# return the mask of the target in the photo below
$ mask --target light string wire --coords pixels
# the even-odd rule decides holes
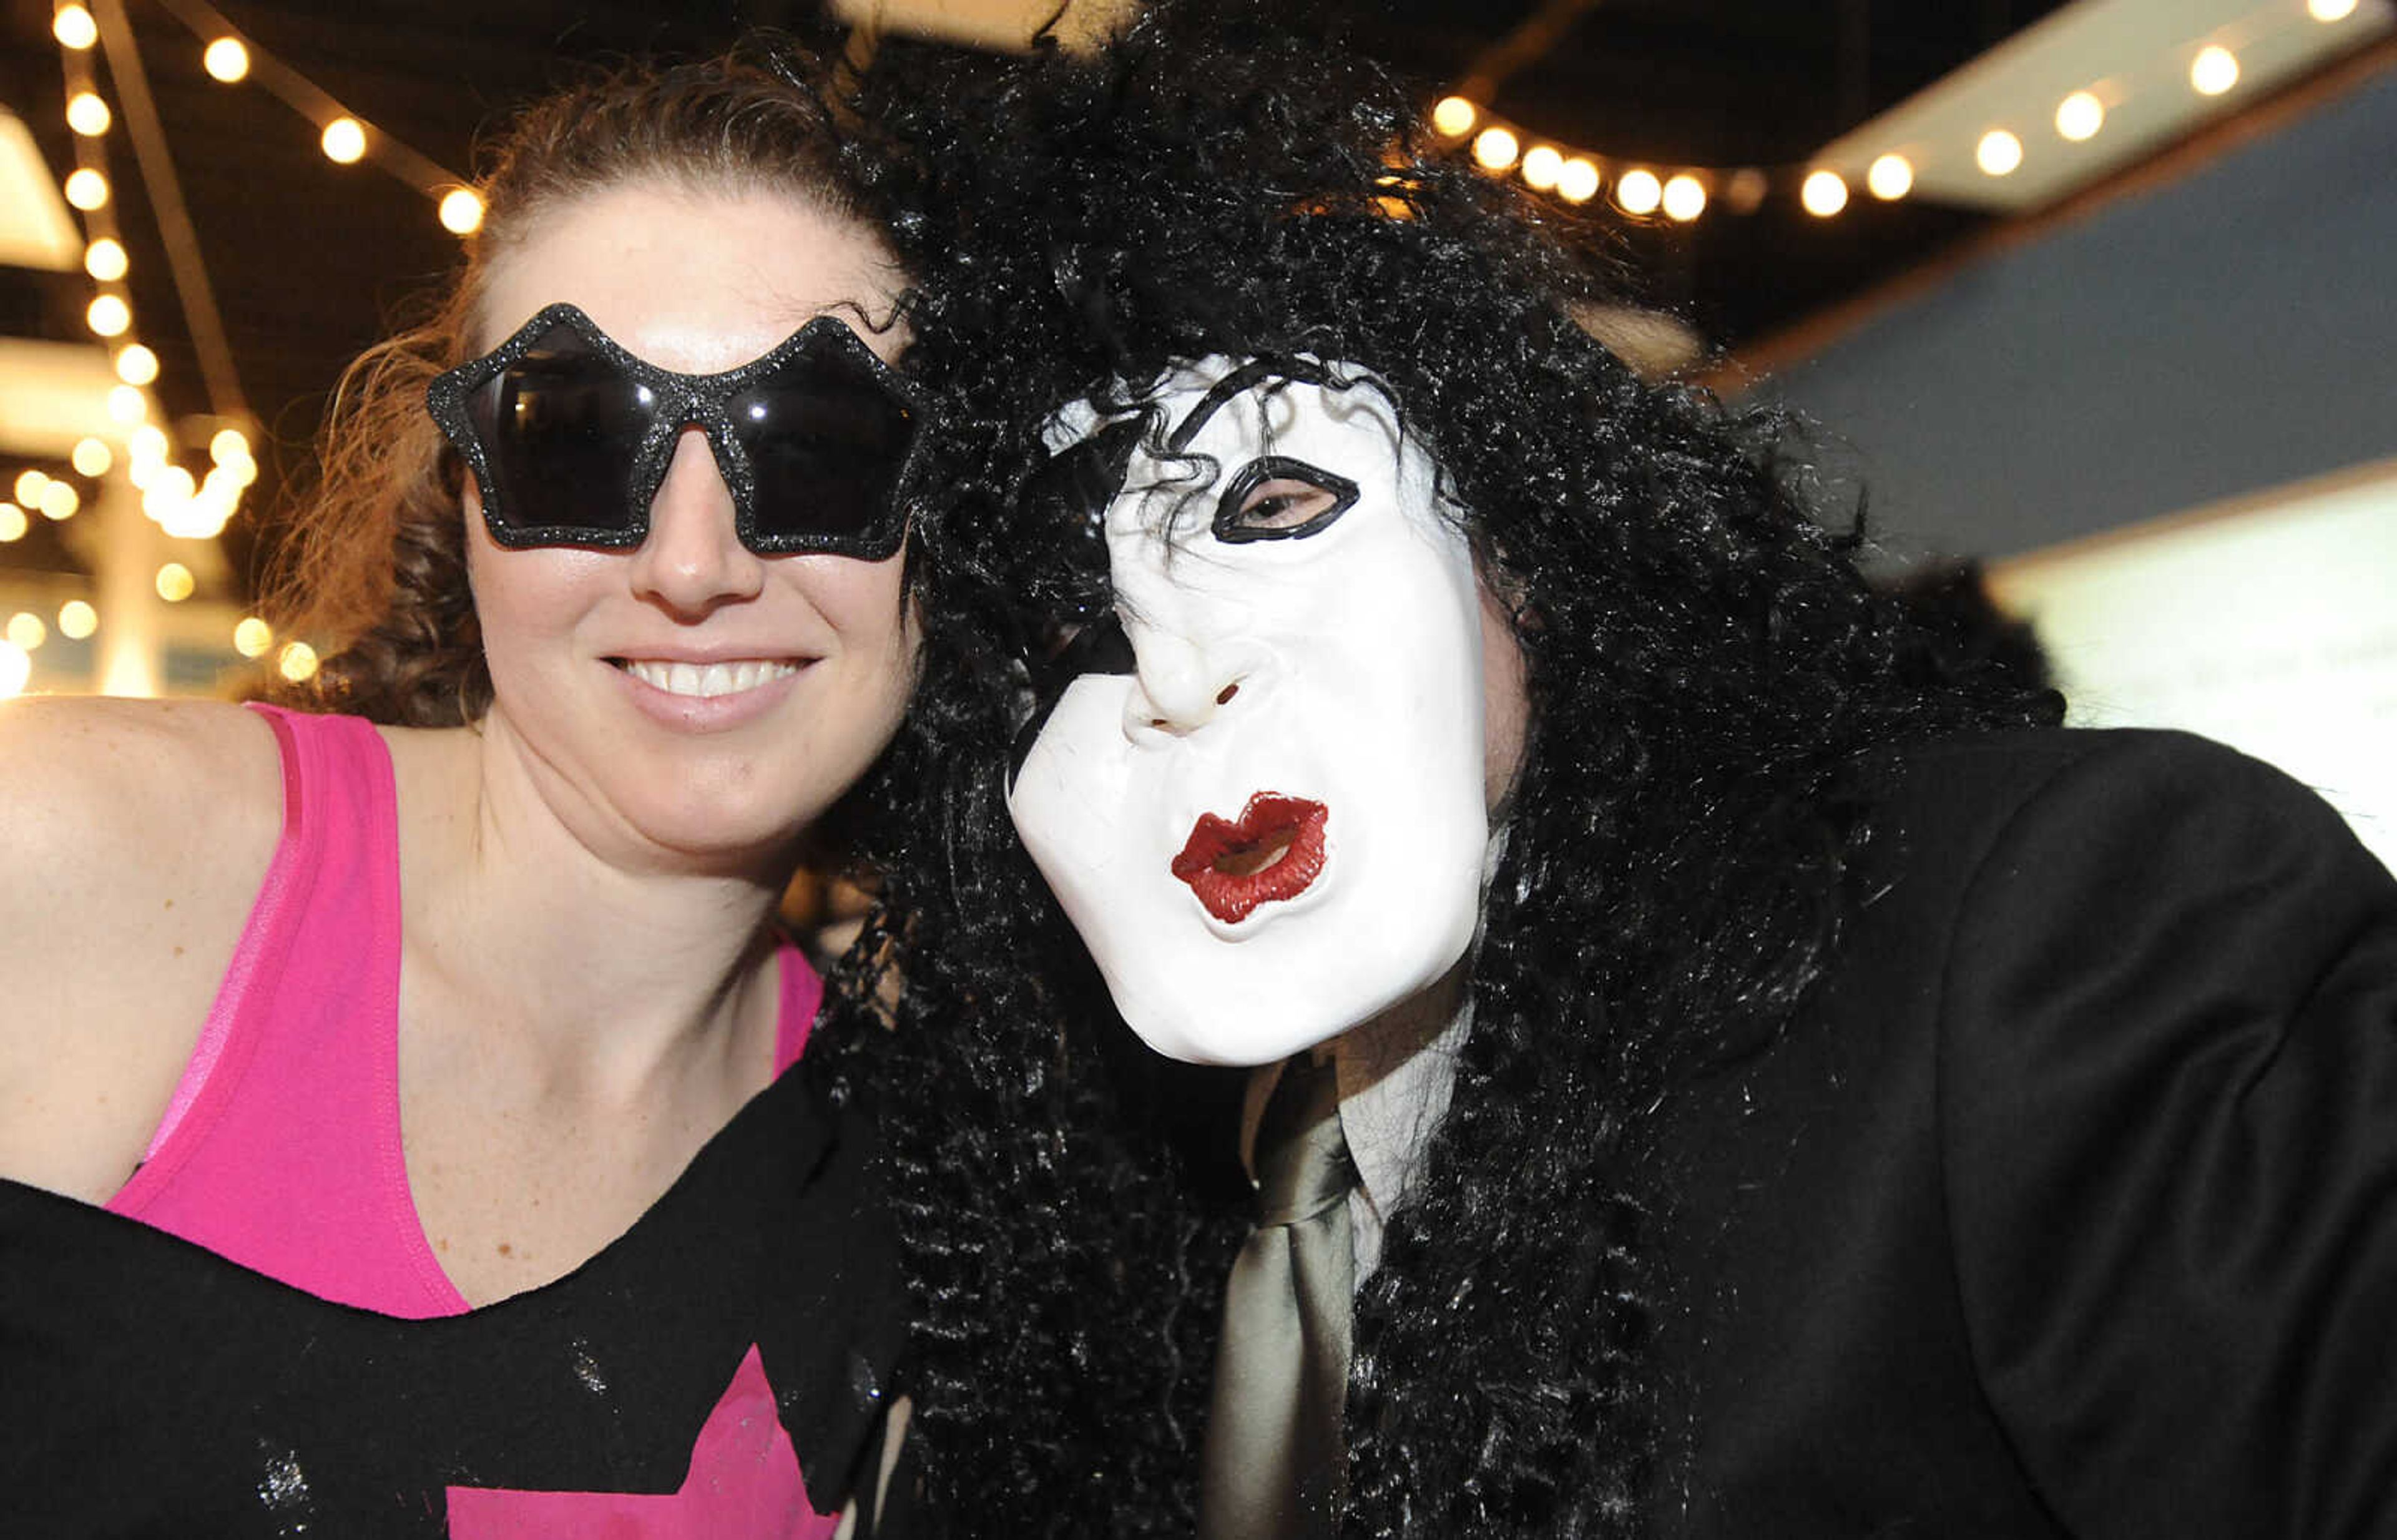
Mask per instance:
[[[1777,166],[1710,167],[1616,155],[1565,145],[1489,110],[1493,69],[1479,67],[1431,108],[1427,117],[1437,135],[1493,175],[1518,175],[1533,189],[1572,204],[1587,203],[1603,188],[1612,169],[1616,208],[1643,220],[1657,215],[1679,223],[1693,221],[1719,197],[1735,213],[1753,213],[1774,188],[1795,186],[1806,212],[1828,219],[1850,205],[1848,179],[1815,157]],[[2179,74],[2200,97],[2221,98],[2240,82],[2238,28],[2221,28],[2165,49],[2165,59],[2188,62],[2110,74],[2058,101],[2055,123],[2057,138],[2076,143],[2096,136],[2110,108],[2121,105],[2131,80],[2152,74],[2144,87]],[[1993,123],[1965,154],[1986,176],[2003,177],[2021,166],[2025,148],[2019,134]],[[1912,191],[1916,167],[1902,146],[1893,146],[1872,162],[1866,188],[1880,201],[1895,202]],[[2317,24],[2336,24],[2359,12],[2358,0],[2303,0],[2302,11]],[[1591,7],[1577,0],[1555,0],[1543,17],[1568,23]],[[1509,70],[1519,61],[1510,56],[1502,62]]]

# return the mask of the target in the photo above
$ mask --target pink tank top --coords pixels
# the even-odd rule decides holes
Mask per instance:
[[[397,1082],[400,899],[395,788],[389,754],[374,725],[355,717],[298,714],[259,705],[278,738],[283,764],[284,820],[279,842],[206,1025],[142,1165],[106,1208],[202,1245],[237,1263],[327,1299],[410,1319],[458,1314],[470,1308],[434,1256],[413,1201],[402,1152]],[[822,982],[795,948],[782,950],[777,1074],[798,1059],[821,999]]]

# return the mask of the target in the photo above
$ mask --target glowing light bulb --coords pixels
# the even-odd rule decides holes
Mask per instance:
[[[20,695],[30,681],[33,662],[27,652],[14,642],[0,640],[0,699],[11,699]]]
[[[208,449],[212,462],[221,464],[233,461],[251,459],[251,448],[246,435],[239,428],[228,427],[220,430],[211,437]]]
[[[28,652],[37,649],[47,640],[47,629],[41,618],[28,611],[19,611],[10,617],[6,626],[6,636],[8,642]]]
[[[28,506],[38,506],[44,490],[50,483],[50,478],[38,469],[28,469],[20,473],[14,482],[13,490],[15,501]]]
[[[114,361],[117,376],[126,383],[138,386],[149,384],[155,381],[159,372],[159,364],[154,352],[143,344],[132,343],[119,351]]]
[[[361,159],[366,153],[367,143],[365,129],[355,118],[344,116],[334,119],[324,127],[320,141],[321,148],[328,158],[338,164],[353,164]]]
[[[273,645],[274,634],[271,625],[261,618],[250,616],[241,620],[234,629],[233,641],[234,648],[242,656],[254,659],[262,655]]]
[[[1704,211],[1707,201],[1707,193],[1703,183],[1694,176],[1682,172],[1672,177],[1665,182],[1662,192],[1662,208],[1669,219],[1683,222],[1694,221]]]
[[[277,667],[283,677],[293,683],[304,682],[317,672],[319,661],[314,649],[301,640],[286,643],[279,655]]]
[[[106,399],[106,411],[112,422],[129,427],[142,422],[148,415],[148,401],[141,388],[121,383],[109,389]]]
[[[1905,155],[1888,152],[1876,158],[1868,168],[1865,185],[1873,196],[1883,201],[1893,201],[1904,197],[1912,188],[1914,178],[1913,167]]]
[[[131,316],[129,306],[122,297],[112,293],[102,293],[92,300],[87,309],[87,322],[93,333],[104,337],[115,337],[123,334],[130,326]]]
[[[174,516],[185,514],[196,489],[196,483],[189,471],[178,465],[168,464],[160,467],[151,475],[142,491],[143,513],[156,522],[166,523]]]
[[[1643,168],[1635,168],[1625,173],[1618,179],[1615,191],[1615,201],[1625,211],[1637,216],[1643,216],[1654,212],[1662,200],[1662,185],[1654,173]]]
[[[1440,100],[1433,109],[1432,124],[1439,132],[1452,139],[1461,139],[1471,130],[1479,117],[1478,111],[1472,102],[1461,97],[1450,96]]]
[[[90,167],[84,167],[69,174],[62,185],[64,194],[68,202],[77,209],[87,212],[95,211],[108,204],[110,194],[108,182],[101,173]]]
[[[1536,190],[1548,191],[1556,187],[1563,164],[1563,155],[1551,145],[1538,145],[1526,153],[1521,163],[1520,173],[1526,184]]]
[[[2023,147],[2018,138],[2007,130],[1993,128],[1985,133],[1976,145],[1975,163],[1984,173],[1992,177],[2002,177],[2017,169],[2023,160]]]
[[[56,523],[70,518],[80,509],[80,495],[75,487],[65,481],[51,480],[42,489],[38,503],[40,510],[46,517]]]
[[[159,568],[154,578],[154,587],[160,597],[169,603],[179,603],[190,597],[196,586],[194,575],[182,563],[169,561]]]
[[[2308,12],[2317,21],[2330,23],[2344,20],[2357,9],[2357,0],[2309,0]]]
[[[154,425],[145,423],[138,428],[128,436],[127,445],[128,454],[135,464],[162,465],[167,458],[168,442],[163,430]]]
[[[1576,156],[1566,160],[1559,171],[1557,191],[1560,196],[1572,203],[1585,203],[1597,194],[1600,185],[1600,172],[1596,163],[1585,157]]]
[[[437,210],[439,221],[446,229],[458,235],[471,234],[480,227],[485,212],[484,201],[473,189],[460,187],[452,190],[441,198]]]
[[[98,616],[94,608],[87,602],[79,599],[69,601],[60,609],[57,618],[58,631],[69,639],[82,639],[90,636],[98,628]]]
[[[1479,164],[1492,172],[1504,171],[1514,164],[1520,151],[1520,142],[1516,135],[1503,127],[1493,126],[1483,130],[1473,141],[1473,154]]]
[[[1827,167],[1810,172],[1801,186],[1801,203],[1807,212],[1819,218],[1828,218],[1841,212],[1849,200],[1849,191],[1843,179]]]
[[[87,138],[97,138],[106,133],[113,120],[113,115],[105,100],[93,92],[82,91],[72,97],[66,104],[66,120],[74,132]]]
[[[54,37],[64,47],[80,51],[90,48],[98,39],[97,23],[87,9],[80,4],[69,4],[58,7],[54,14],[52,30]]]
[[[24,511],[13,502],[0,502],[0,542],[12,542],[23,538],[30,529],[30,520]]]
[[[2221,96],[2235,87],[2240,77],[2240,66],[2236,56],[2228,48],[2218,45],[2210,45],[2197,52],[2190,64],[2189,80],[2193,89],[2204,96]]]
[[[203,65],[208,74],[220,82],[230,84],[238,82],[248,74],[250,62],[248,49],[240,40],[230,35],[215,39],[208,44],[203,54]]]
[[[2055,127],[2059,136],[2069,141],[2084,141],[2095,136],[2103,126],[2106,114],[2103,102],[2092,91],[2077,90],[2061,100],[2055,114]]]
[[[77,441],[71,452],[71,462],[78,475],[95,478],[106,475],[113,465],[114,456],[108,445],[100,438],[87,436]]]
[[[123,279],[129,266],[124,247],[113,238],[104,236],[89,242],[85,256],[85,267],[88,275],[100,282],[114,282]]]

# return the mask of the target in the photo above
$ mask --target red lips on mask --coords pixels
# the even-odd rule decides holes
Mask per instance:
[[[1236,823],[1208,812],[1198,817],[1182,851],[1172,861],[1172,875],[1188,884],[1208,912],[1225,923],[1237,923],[1265,903],[1291,899],[1305,891],[1323,870],[1328,807],[1317,801],[1263,791],[1252,797]]]

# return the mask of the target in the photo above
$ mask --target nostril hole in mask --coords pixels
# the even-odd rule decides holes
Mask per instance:
[[[1216,703],[1220,705],[1229,703],[1239,692],[1239,686],[1236,683],[1225,686],[1215,698]]]

